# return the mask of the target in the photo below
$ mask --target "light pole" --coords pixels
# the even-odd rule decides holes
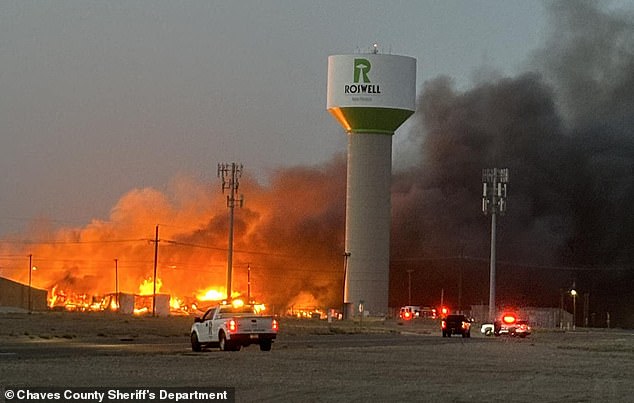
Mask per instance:
[[[508,182],[508,168],[498,169],[500,168],[487,168],[482,171],[483,192],[482,199],[482,211],[484,215],[491,214],[491,238],[490,261],[490,278],[489,301],[489,320],[494,322],[496,313],[495,302],[495,287],[496,265],[496,220],[498,214],[503,215],[506,210],[507,184]]]
[[[572,326],[574,331],[576,328],[576,299],[577,293],[575,289],[573,288],[570,292],[571,295],[573,300],[573,322]]]
[[[28,295],[28,313],[32,312],[32,272],[38,269],[34,266],[32,266],[32,254],[30,254],[29,257],[29,274]]]
[[[31,295],[32,271],[32,254],[29,254],[29,272],[28,295],[28,311],[31,312]]]

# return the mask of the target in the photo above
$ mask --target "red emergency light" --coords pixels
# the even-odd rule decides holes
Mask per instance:
[[[512,314],[505,314],[502,319],[504,323],[508,324],[512,324],[516,322],[516,317]]]

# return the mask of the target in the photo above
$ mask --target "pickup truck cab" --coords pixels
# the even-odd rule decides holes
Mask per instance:
[[[193,351],[201,351],[203,347],[218,347],[224,351],[239,351],[242,346],[246,346],[257,343],[262,351],[270,351],[274,339],[276,338],[279,326],[277,320],[270,316],[265,316],[258,313],[254,305],[246,304],[221,304],[212,309],[207,310],[203,316],[195,318],[191,330],[191,345]]]
[[[441,325],[442,337],[450,337],[454,334],[460,334],[464,338],[470,338],[471,334],[470,335],[471,320],[464,315],[457,315],[449,315],[443,319],[442,318]]]

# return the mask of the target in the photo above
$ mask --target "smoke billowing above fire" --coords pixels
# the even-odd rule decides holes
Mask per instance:
[[[40,224],[37,232],[26,237],[38,240],[31,244],[14,243],[10,249],[5,246],[3,256],[19,256],[19,263],[10,263],[4,273],[24,283],[29,272],[23,269],[26,254],[33,254],[33,286],[50,290],[56,285],[59,289],[92,295],[102,295],[116,291],[115,277],[118,273],[119,291],[139,294],[139,286],[153,277],[154,262],[155,228],[159,228],[157,279],[161,280],[159,292],[182,297],[193,297],[208,289],[225,290],[229,214],[221,187],[181,177],[173,180],[166,193],[149,188],[132,190],[121,198],[107,220],[95,220],[84,228],[74,229],[69,228],[47,233]],[[241,180],[240,191],[245,194],[245,207],[235,210],[233,289],[247,295],[247,269],[251,267],[251,292],[253,299],[264,300],[274,307],[311,307],[337,303],[342,285],[341,260],[337,245],[341,244],[344,208],[345,175],[340,175],[346,164],[342,158],[337,158],[330,165],[317,168],[298,167],[282,171],[272,177],[269,186],[263,187],[245,175]]]
[[[574,281],[594,296],[629,292],[621,284],[632,284],[634,253],[634,25],[631,13],[611,14],[598,11],[592,2],[567,1],[551,4],[552,29],[545,48],[536,52],[530,71],[515,77],[506,77],[481,82],[465,92],[456,90],[447,76],[425,82],[413,128],[408,135],[420,143],[420,159],[395,175],[393,185],[392,265],[390,302],[393,307],[406,303],[407,270],[414,270],[413,298],[420,303],[433,304],[443,287],[449,300],[456,301],[454,275],[457,265],[465,270],[463,305],[487,300],[488,282],[489,220],[480,213],[481,168],[508,167],[510,174],[508,214],[499,220],[498,257],[511,267],[500,270],[500,294],[503,299],[514,293],[523,297],[523,303],[558,304],[561,290]],[[114,291],[114,258],[118,259],[121,291],[136,292],[139,284],[152,275],[155,225],[160,229],[158,277],[162,279],[161,291],[187,297],[209,287],[225,287],[228,212],[219,186],[178,177],[165,193],[152,189],[134,189],[120,199],[107,220],[95,220],[84,228],[32,233],[25,237],[49,242],[36,244],[4,243],[2,255],[33,254],[38,271],[33,285],[48,288],[57,284],[95,294]],[[253,296],[274,306],[307,305],[337,306],[342,298],[345,197],[345,158],[337,156],[325,166],[282,168],[265,186],[248,177],[248,160],[240,190],[245,195],[246,205],[236,211],[234,271],[234,288],[246,293],[247,266],[251,267]],[[4,274],[24,282],[27,274],[20,267],[27,264],[8,262]],[[593,272],[559,270],[565,266],[620,270]],[[458,256],[471,257],[457,262],[448,258]],[[599,308],[611,309],[611,299]]]
[[[423,135],[421,166],[399,175],[395,185],[397,228],[405,228],[410,220],[406,212],[416,211],[421,217],[415,221],[416,230],[430,235],[423,236],[422,251],[428,254],[455,254],[462,248],[473,254],[486,248],[486,240],[481,235],[482,219],[475,217],[479,206],[475,203],[481,194],[481,169],[485,167],[508,167],[510,171],[509,212],[503,223],[503,256],[529,263],[563,263],[575,265],[630,265],[634,257],[633,247],[634,152],[634,26],[631,20],[602,14],[584,2],[559,2],[552,6],[555,28],[546,50],[537,53],[542,67],[536,72],[483,83],[463,93],[453,90],[450,79],[442,77],[427,83],[420,99],[421,124],[416,135]],[[409,236],[402,233],[397,238],[402,246],[411,251],[410,241],[419,242],[421,236]]]
[[[489,167],[509,167],[510,179],[507,215],[498,221],[498,259],[509,263],[502,270],[501,299],[514,302],[545,303],[558,306],[559,289],[568,290],[574,281],[597,299],[603,294],[613,294],[613,305],[601,308],[617,310],[633,291],[619,284],[632,284],[634,249],[634,29],[632,14],[606,14],[598,11],[592,2],[556,2],[551,7],[552,30],[545,49],[536,52],[533,71],[514,77],[486,81],[465,92],[455,91],[449,78],[441,77],[426,83],[420,99],[418,127],[409,135],[422,137],[421,164],[396,176],[393,195],[394,211],[393,278],[407,269],[427,266],[427,274],[420,276],[429,286],[438,282],[450,283],[455,304],[456,278],[431,273],[472,264],[478,258],[486,260],[489,254],[489,219],[481,216],[478,201],[482,194],[481,169]],[[486,270],[483,266],[463,292],[472,301],[485,301],[488,296]],[[465,256],[476,259],[461,259],[448,263],[434,262],[432,257]],[[600,269],[596,272],[565,269],[571,267]],[[612,285],[600,284],[608,278]]]

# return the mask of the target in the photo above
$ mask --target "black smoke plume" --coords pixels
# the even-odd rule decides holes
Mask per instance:
[[[632,324],[632,296],[634,249],[634,27],[631,13],[612,14],[599,11],[593,2],[555,2],[550,6],[552,31],[543,50],[536,52],[532,72],[482,83],[465,92],[455,91],[449,78],[441,77],[426,83],[419,100],[418,126],[410,135],[422,136],[421,164],[396,176],[393,191],[394,217],[392,255],[392,304],[406,303],[407,270],[414,270],[416,297],[428,304],[438,303],[443,288],[449,301],[457,307],[460,272],[464,272],[460,304],[488,301],[489,218],[480,214],[481,168],[510,168],[508,212],[498,223],[498,295],[502,303],[558,306],[561,295],[574,285],[579,292],[591,294],[590,312],[620,311],[622,322]]]

